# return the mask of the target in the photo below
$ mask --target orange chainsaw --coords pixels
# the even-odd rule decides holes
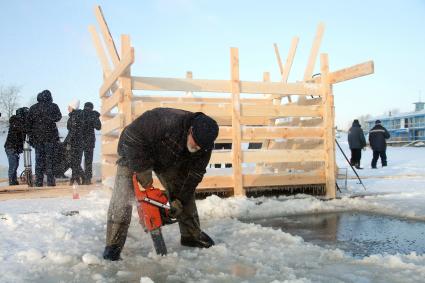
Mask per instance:
[[[150,233],[156,253],[160,255],[166,255],[167,253],[166,245],[161,232],[161,226],[176,222],[170,218],[169,213],[170,207],[168,204],[168,198],[160,189],[152,187],[148,188],[142,190],[135,174],[133,176],[133,184],[135,196],[137,203],[137,209],[139,217],[139,222],[145,231]]]

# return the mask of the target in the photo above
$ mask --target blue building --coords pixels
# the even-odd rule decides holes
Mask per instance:
[[[379,119],[384,127],[388,130],[391,136],[389,141],[398,142],[410,142],[418,140],[425,140],[425,112],[424,108],[425,102],[415,102],[415,111],[411,112],[401,113],[391,115],[374,117],[366,121],[366,133],[375,125],[375,121]]]

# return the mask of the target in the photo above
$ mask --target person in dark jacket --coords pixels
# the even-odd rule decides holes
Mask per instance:
[[[35,163],[36,161],[35,170],[36,178],[35,185],[39,187],[43,187],[44,172],[47,176],[47,186],[55,186],[55,179],[53,169],[53,158],[55,142],[58,140],[58,130],[56,124],[62,117],[59,107],[53,101],[51,93],[49,90],[45,90],[38,94],[37,101],[39,102],[30,107],[28,118],[30,133],[30,143],[35,149]]]
[[[83,184],[87,185],[91,184],[92,173],[93,153],[94,151],[96,138],[95,137],[95,130],[101,130],[101,122],[99,118],[101,113],[93,110],[93,103],[89,102],[86,102],[83,111],[82,115],[83,119],[82,132],[82,150],[84,157],[84,173]]]
[[[349,147],[351,151],[351,158],[350,162],[352,166],[354,166],[358,169],[364,169],[360,167],[361,155],[361,150],[366,146],[366,142],[365,138],[364,133],[358,120],[356,119],[352,122],[352,126],[349,130],[348,135],[348,139]]]
[[[371,163],[371,167],[375,169],[378,167],[376,167],[379,156],[381,159],[381,163],[383,167],[387,166],[387,162],[386,147],[387,147],[386,140],[390,138],[390,135],[386,128],[381,125],[381,121],[380,120],[376,120],[375,122],[375,126],[369,131],[369,142],[371,147],[373,151],[373,158]]]
[[[27,131],[27,118],[29,109],[27,107],[23,107],[16,110],[16,115],[11,116],[9,120],[9,128],[7,137],[4,146],[5,150],[8,160],[9,166],[8,173],[9,181],[9,185],[18,185],[17,170],[19,166],[19,156],[23,151],[23,147]]]
[[[131,202],[134,197],[132,179],[133,173],[143,188],[148,188],[152,186],[152,172],[154,172],[167,191],[171,207],[170,212],[171,216],[176,218],[179,224],[182,245],[205,248],[214,245],[214,241],[205,233],[201,230],[195,201],[195,189],[204,176],[219,129],[215,120],[200,112],[195,113],[171,108],[157,108],[144,113],[125,128],[121,134],[118,145],[118,151],[119,157],[116,178],[108,212],[106,243],[104,258],[110,260],[118,260],[126,239],[132,212]]]
[[[70,155],[70,162],[72,173],[70,181],[70,185],[73,185],[75,182],[80,185],[82,182],[84,177],[84,173],[81,167],[82,156],[83,152],[83,134],[82,130],[83,124],[83,111],[79,109],[80,100],[76,99],[72,101],[68,104],[69,117],[67,123],[68,134],[64,142],[69,155]]]

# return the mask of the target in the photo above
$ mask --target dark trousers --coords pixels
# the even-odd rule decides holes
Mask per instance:
[[[377,162],[380,156],[381,159],[381,162],[382,166],[387,166],[387,161],[386,150],[382,151],[375,151],[374,149],[373,154],[373,158],[371,164],[372,168],[376,168]]]
[[[8,171],[9,185],[14,185],[18,184],[17,175],[17,171],[19,164],[19,153],[15,150],[17,149],[9,148],[5,148],[6,156],[7,154],[8,162],[9,166]]]
[[[47,176],[47,184],[50,186],[55,185],[55,180],[53,168],[54,158],[54,143],[49,142],[41,144],[35,144],[35,159],[36,165],[35,163],[36,185],[41,187],[43,183],[44,174],[48,175]]]
[[[85,180],[91,180],[92,176],[92,169],[93,157],[94,147],[85,147],[83,148],[84,162],[84,176]]]
[[[351,151],[351,159],[350,161],[351,165],[355,166],[356,165],[360,166],[361,154],[361,149],[350,149]]]
[[[72,173],[71,182],[75,181],[80,182],[83,177],[84,179],[84,173],[81,167],[81,164],[83,152],[83,148],[77,145],[75,146],[71,146],[71,152],[70,150],[71,156],[71,167]]]

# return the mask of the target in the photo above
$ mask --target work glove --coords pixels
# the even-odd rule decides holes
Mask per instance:
[[[153,182],[152,175],[152,171],[150,170],[145,170],[147,171],[137,172],[136,173],[135,172],[137,181],[139,182],[142,187],[146,189],[152,187]]]
[[[180,200],[176,199],[172,201],[171,200],[169,214],[171,218],[176,218],[182,214],[183,210],[183,206]]]

